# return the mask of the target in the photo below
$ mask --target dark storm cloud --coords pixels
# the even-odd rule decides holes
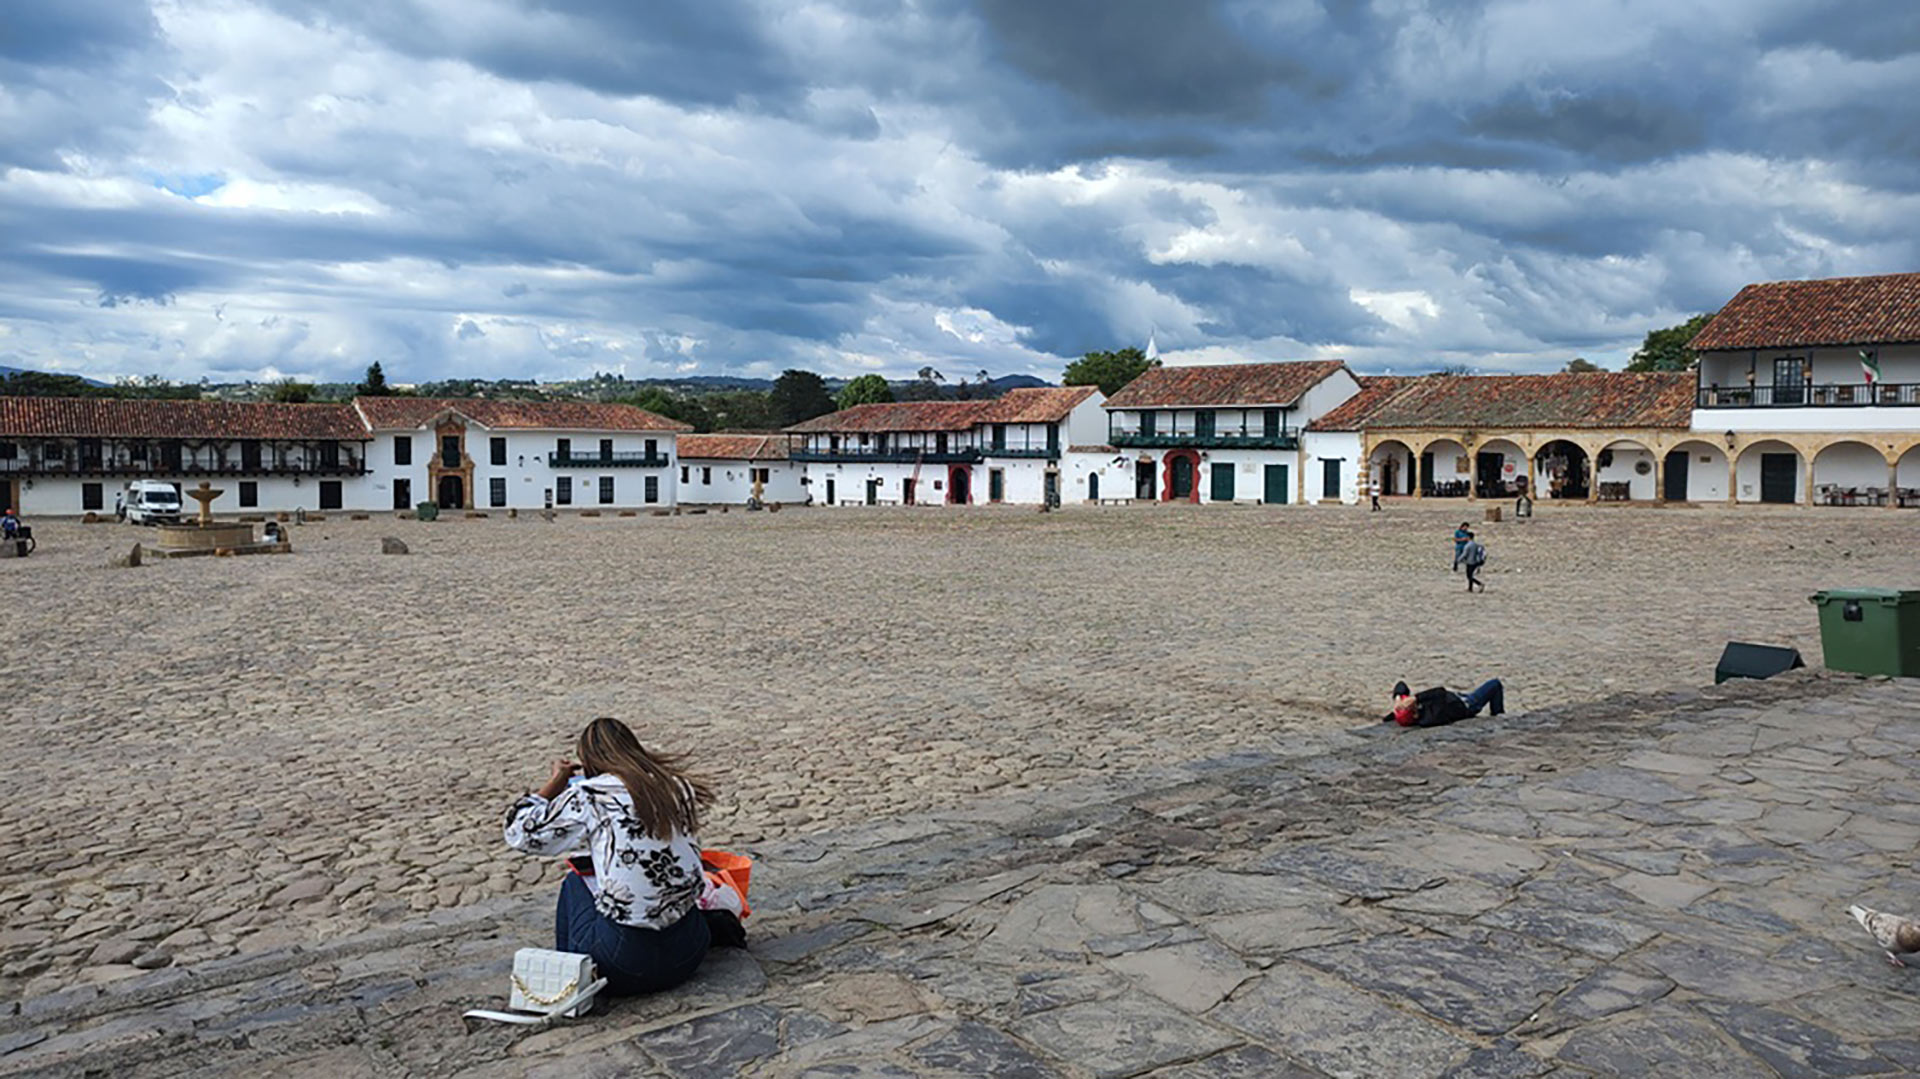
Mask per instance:
[[[79,0],[23,6],[0,34],[0,327],[12,353],[163,352],[222,370],[303,369],[355,375],[367,348],[405,360],[409,379],[463,370],[552,375],[633,365],[636,371],[875,366],[906,374],[929,356],[1058,374],[1060,356],[1145,341],[1271,358],[1362,349],[1377,368],[1433,354],[1496,350],[1521,367],[1625,349],[1657,321],[1717,304],[1750,279],[1917,268],[1920,230],[1920,5],[1890,0],[1620,0],[1605,6],[1493,0],[1049,0],[629,2],[625,0],[179,0],[166,4]]]
[[[450,0],[273,0],[282,9],[309,20],[353,27],[395,48],[419,57],[461,59],[508,80],[564,82],[611,94],[654,96],[670,100],[720,106],[758,98],[785,99],[805,86],[793,60],[769,40],[756,10],[741,0],[654,3],[631,0],[541,0],[498,8],[472,7]]]

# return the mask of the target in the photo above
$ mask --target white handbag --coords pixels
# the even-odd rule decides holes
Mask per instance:
[[[606,979],[598,977],[595,965],[589,955],[534,948],[521,948],[515,954],[511,978],[510,1013],[480,1009],[467,1011],[463,1016],[517,1024],[543,1024],[555,1018],[574,1018],[584,1016],[591,1007],[593,996],[607,984]]]

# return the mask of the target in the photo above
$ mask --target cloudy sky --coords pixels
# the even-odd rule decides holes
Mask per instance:
[[[107,376],[352,379],[377,359],[394,379],[771,373],[796,365],[832,374],[1026,372],[1057,379],[1064,357],[1156,339],[1171,362],[1344,357],[1362,371],[1413,371],[1461,361],[1488,370],[1555,370],[1577,355],[1617,367],[1646,331],[1715,307],[1751,280],[1920,270],[1920,3],[1905,0],[402,0],[61,0],[0,11],[0,363]]]

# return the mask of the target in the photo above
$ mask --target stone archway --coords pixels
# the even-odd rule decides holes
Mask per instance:
[[[1671,447],[1664,457],[1661,471],[1663,486],[1660,497],[1670,502],[1680,501],[1701,503],[1724,502],[1728,499],[1728,459],[1724,450],[1704,440],[1693,439],[1681,442]]]
[[[1481,498],[1508,499],[1527,489],[1530,479],[1529,455],[1519,443],[1505,437],[1496,437],[1483,440],[1474,446],[1473,463],[1473,481],[1476,495]]]
[[[1654,501],[1659,495],[1657,456],[1649,446],[1632,439],[1611,439],[1600,447],[1594,458],[1594,498],[1610,501]]]
[[[1198,451],[1191,449],[1175,449],[1165,454],[1163,460],[1164,471],[1162,489],[1162,499],[1166,501],[1186,501],[1197,504],[1200,500],[1200,463]]]
[[[1920,506],[1920,443],[1916,443],[1898,457],[1895,469],[1897,495],[1894,501],[1895,506],[1903,504]]]
[[[1888,497],[1888,470],[1886,456],[1881,450],[1867,443],[1854,441],[1836,441],[1820,449],[1812,458],[1808,480],[1812,503],[1818,505],[1847,505],[1884,504]]]
[[[949,504],[964,505],[971,503],[971,492],[970,488],[971,470],[967,465],[955,464],[950,466],[948,478],[948,500]]]
[[[1385,439],[1373,448],[1368,458],[1369,478],[1380,483],[1382,496],[1411,495],[1417,488],[1417,459],[1412,449],[1400,439]]]
[[[1424,497],[1466,497],[1471,491],[1471,457],[1464,442],[1451,438],[1436,438],[1425,443],[1419,450],[1419,480]]]
[[[1762,439],[1749,444],[1741,449],[1734,465],[1735,501],[1742,503],[1796,504],[1801,502],[1807,489],[1805,458],[1796,446],[1776,439]]]
[[[1571,500],[1585,500],[1592,490],[1591,459],[1586,449],[1578,444],[1567,439],[1554,439],[1541,446],[1534,455],[1534,494],[1536,498]]]

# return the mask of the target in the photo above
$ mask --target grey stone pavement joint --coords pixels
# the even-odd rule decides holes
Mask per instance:
[[[692,984],[657,997],[606,1002],[592,1017],[539,1030],[461,1024],[462,1009],[500,1005],[512,949],[549,939],[551,893],[439,912],[412,925],[0,1004],[0,1075],[320,1075],[892,1077],[951,1076],[1196,1079],[1349,1076],[1893,1076],[1920,1070],[1920,970],[1894,970],[1844,912],[1849,902],[1920,914],[1920,696],[1915,683],[1802,672],[1774,680],[1603,701],[1422,732],[1366,727],[1064,788],[985,797],[952,809],[760,845],[748,950],[716,950]]]

